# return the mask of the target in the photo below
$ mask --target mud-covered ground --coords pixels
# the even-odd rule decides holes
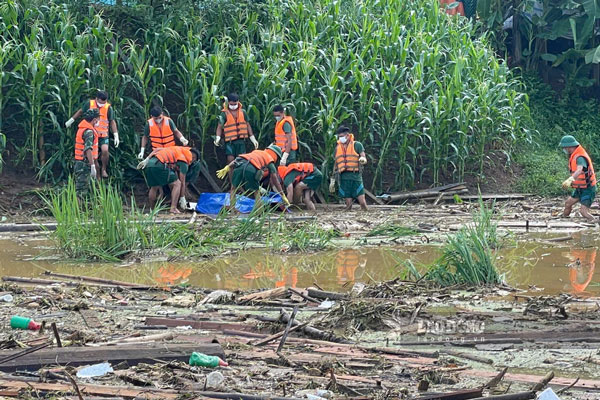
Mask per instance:
[[[530,297],[506,287],[469,291],[459,288],[448,289],[397,280],[370,286],[356,284],[348,295],[317,290],[279,288],[249,293],[182,288],[129,288],[120,284],[53,277],[61,282],[33,286],[24,283],[4,285],[2,294],[12,294],[13,301],[0,303],[0,318],[5,321],[0,331],[0,371],[0,394],[22,398],[37,398],[49,395],[75,399],[78,388],[85,399],[110,395],[114,398],[182,398],[219,397],[205,392],[220,392],[221,397],[231,393],[268,397],[311,398],[309,394],[329,398],[407,398],[481,388],[507,367],[502,379],[483,390],[483,395],[526,392],[552,370],[556,376],[549,383],[556,392],[579,379],[571,389],[559,395],[563,399],[597,399],[600,395],[600,358],[597,345],[600,322],[596,298],[583,300],[570,296]],[[229,368],[190,367],[186,362],[192,350],[203,350],[210,342],[221,345]],[[76,373],[86,366],[104,362],[110,349],[120,349],[129,362],[109,361],[114,371],[95,378],[79,378]],[[46,323],[43,333],[11,329],[8,322],[12,315],[22,315]],[[295,307],[298,328],[293,328],[278,353],[281,337],[262,343],[270,334],[283,331]],[[8,361],[5,357],[42,344],[50,346]],[[225,378],[220,384],[206,383],[207,374],[217,369]],[[68,351],[59,349],[50,325],[55,322],[61,343]],[[56,361],[39,369],[39,360],[50,358]]]

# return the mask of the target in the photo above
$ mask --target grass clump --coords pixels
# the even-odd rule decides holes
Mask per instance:
[[[564,192],[561,188],[562,181],[568,177],[567,162],[566,157],[559,154],[556,149],[550,150],[540,149],[540,151],[535,153],[529,153],[525,155],[520,155],[517,160],[523,167],[525,172],[516,183],[515,189],[519,191],[541,196],[552,196],[564,194]]]
[[[478,213],[473,215],[473,223],[464,227],[455,235],[451,237],[443,248],[441,257],[427,272],[424,278],[435,282],[443,286],[448,286],[458,284],[465,284],[474,286],[499,284],[502,280],[496,266],[496,251],[500,246],[497,233],[497,225],[493,220],[493,206],[488,207],[480,200],[480,208]]]
[[[194,231],[185,225],[156,222],[156,218],[160,208],[158,207],[146,214],[139,210],[132,198],[130,209],[126,210],[117,189],[102,183],[93,183],[88,197],[78,198],[73,180],[71,178],[64,189],[50,194],[44,200],[57,222],[57,229],[50,235],[60,249],[68,258],[94,260],[117,261],[136,251],[176,248],[181,249],[199,245]]]

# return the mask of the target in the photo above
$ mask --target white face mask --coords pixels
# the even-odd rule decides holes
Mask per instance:
[[[96,103],[98,107],[102,107],[106,104],[105,102],[101,102],[97,100]]]
[[[230,103],[229,108],[231,110],[237,110],[239,106],[239,104],[231,105]]]
[[[563,152],[567,155],[569,155],[568,150],[565,148],[563,148]]]
[[[343,144],[345,144],[346,143],[348,139],[347,136],[343,136],[339,138],[339,141]]]
[[[155,118],[155,122],[158,124],[162,123],[163,119],[163,117],[161,117],[156,119]]]
[[[283,116],[275,116],[276,121],[278,122],[283,119]]]

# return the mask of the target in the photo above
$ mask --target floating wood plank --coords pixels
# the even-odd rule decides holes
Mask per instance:
[[[45,366],[57,365],[65,365],[76,366],[107,362],[115,364],[125,361],[130,365],[135,365],[142,362],[147,363],[154,363],[156,359],[168,361],[174,360],[181,361],[187,361],[194,350],[209,355],[219,356],[224,359],[225,355],[221,345],[216,343],[202,343],[172,344],[162,343],[160,344],[111,346],[95,347],[66,347],[41,350],[0,365],[0,371],[7,372],[12,372],[19,370],[36,371]],[[0,351],[0,357],[7,357],[17,352],[12,351]]]
[[[280,288],[271,289],[255,293],[253,293],[240,297],[239,300],[241,302],[246,302],[259,300],[270,299],[282,296],[287,293],[287,289],[284,287],[278,287]]]
[[[135,283],[106,279],[94,277],[84,276],[80,276],[67,274],[57,273],[50,271],[45,271],[44,274],[45,275],[58,278],[78,281],[98,283],[102,284],[118,286],[131,287],[138,287],[139,285]]]
[[[185,326],[190,326],[194,329],[222,331],[226,329],[231,330],[252,331],[254,330],[253,325],[214,321],[201,321],[182,319],[168,318],[148,317],[145,321],[145,325],[157,325],[170,327]]]
[[[432,197],[436,198],[440,192],[439,190],[432,189],[430,190],[420,191],[416,191],[403,193],[393,194],[383,197],[386,201],[391,202],[404,200],[417,199],[421,199],[425,198]],[[455,190],[444,192],[449,195],[458,194],[468,193],[468,188],[461,188]]]
[[[461,390],[447,393],[442,393],[429,395],[413,398],[415,400],[465,400],[477,398],[483,395],[482,394],[483,388],[478,388],[474,389]]]

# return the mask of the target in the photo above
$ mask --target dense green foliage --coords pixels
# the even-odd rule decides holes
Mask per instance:
[[[21,164],[35,167],[43,179],[63,178],[70,170],[75,129],[65,130],[64,123],[98,87],[107,90],[118,117],[121,146],[113,155],[112,174],[121,182],[137,176],[134,157],[143,125],[152,104],[163,104],[193,145],[202,149],[206,164],[216,167],[216,153],[211,143],[224,93],[237,90],[263,147],[273,139],[272,107],[281,101],[296,119],[303,159],[315,161],[328,174],[335,142],[334,131],[342,123],[349,124],[366,147],[370,162],[366,168],[376,190],[414,186],[419,180],[436,183],[444,179],[462,179],[467,173],[480,173],[492,151],[512,152],[517,139],[528,136],[528,104],[505,65],[498,62],[485,35],[478,35],[476,27],[468,20],[448,17],[438,7],[437,0],[366,0],[362,2],[325,0],[255,1],[210,0],[198,3],[183,1],[162,2],[153,8],[141,2],[131,7],[88,6],[85,1],[6,0],[0,6],[0,66],[0,130],[6,133],[11,147],[17,151]]]
[[[533,144],[524,143],[520,148],[516,159],[523,167],[523,173],[515,188],[520,191],[541,195],[558,195],[567,193],[561,189],[561,182],[568,177],[568,158],[557,145],[563,135],[573,135],[586,149],[596,164],[600,161],[600,106],[595,99],[583,99],[577,90],[568,90],[558,94],[549,86],[541,82],[539,78],[532,75],[527,75],[523,77],[530,99],[530,104],[534,125]]]
[[[523,0],[508,1],[498,0],[478,0],[478,13],[485,29],[493,32],[496,38],[495,45],[498,49],[505,48],[512,58],[513,64],[521,66],[528,70],[547,70],[552,67],[560,71],[566,80],[568,86],[588,86],[600,84],[600,38],[597,32],[598,21],[600,17],[600,2],[596,0]],[[508,15],[512,18],[512,28],[507,32],[502,28]],[[508,42],[509,48],[504,47]]]

